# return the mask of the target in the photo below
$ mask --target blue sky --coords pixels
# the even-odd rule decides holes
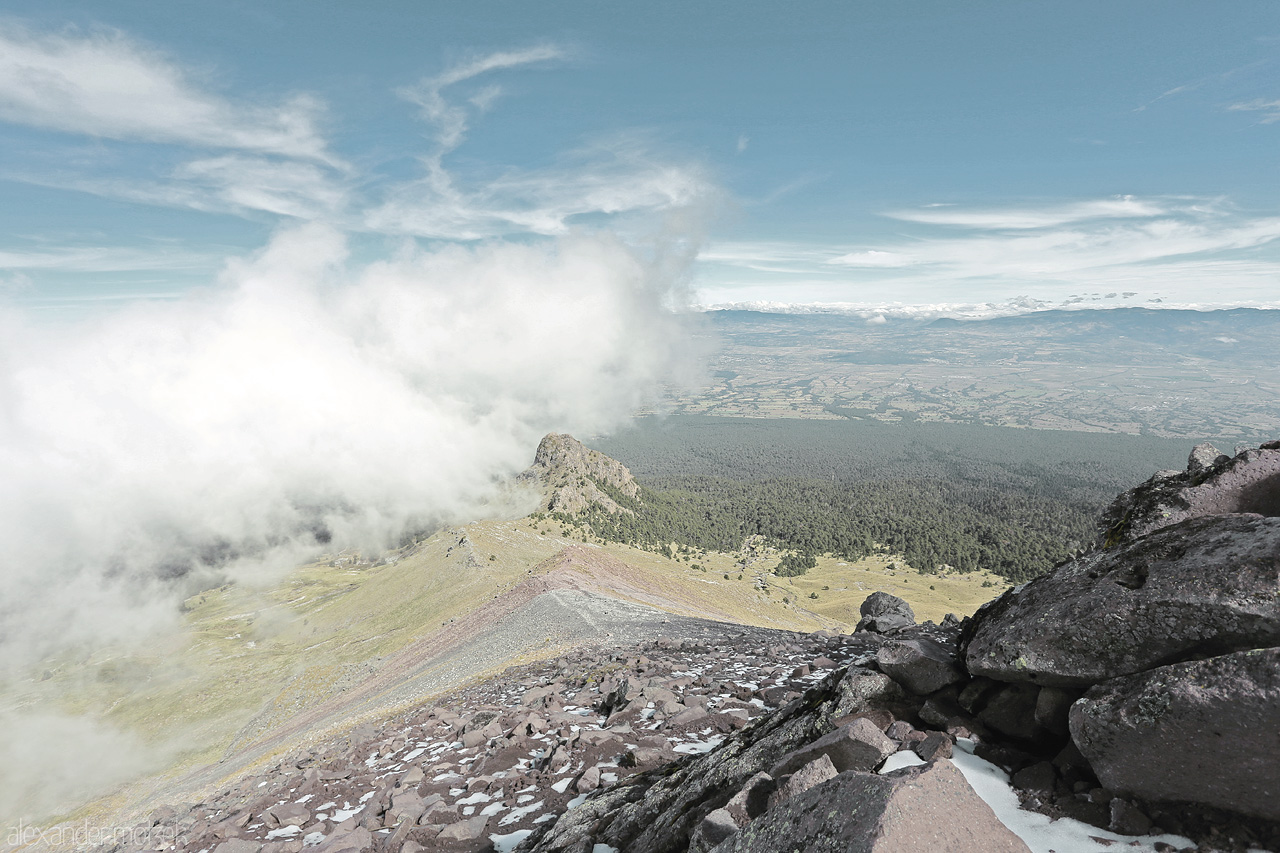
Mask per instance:
[[[178,294],[214,280],[228,258],[257,251],[282,227],[319,220],[348,233],[358,253],[375,258],[417,243],[548,240],[572,231],[607,229],[638,245],[672,232],[701,248],[689,274],[697,304],[833,302],[860,308],[973,304],[1280,305],[1280,5],[1270,2],[561,3],[497,2],[76,2],[9,0],[0,19],[0,289],[10,303],[33,311]]]

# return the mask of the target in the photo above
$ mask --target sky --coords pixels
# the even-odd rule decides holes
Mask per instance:
[[[994,304],[1018,310],[1063,305],[1280,305],[1280,6],[1269,0],[1211,4],[1199,2],[644,2],[174,2],[7,0],[0,15],[0,304],[31,317],[79,316],[141,299],[172,299],[219,282],[230,260],[261,251],[280,231],[315,222],[340,231],[356,258],[375,259],[421,247],[553,241],[569,233],[610,233],[647,254],[679,242],[697,253],[680,271],[680,304],[930,308]]]

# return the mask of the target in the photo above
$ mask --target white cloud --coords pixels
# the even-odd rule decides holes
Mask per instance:
[[[1280,99],[1273,99],[1269,100],[1260,98],[1245,102],[1241,102],[1228,105],[1227,109],[1233,111],[1243,111],[1262,112],[1261,123],[1267,124],[1280,121]]]
[[[498,52],[478,57],[456,65],[437,76],[425,78],[414,86],[401,89],[399,94],[421,107],[424,117],[437,127],[438,157],[453,150],[465,139],[469,121],[469,114],[467,108],[450,102],[444,96],[445,89],[494,71],[565,58],[565,53],[561,48],[551,45],[542,45],[523,50]],[[497,86],[488,86],[469,102],[479,110],[486,109],[502,91]]]
[[[873,267],[892,268],[908,266],[915,262],[911,256],[898,253],[876,250],[868,250],[848,253],[829,259],[827,263],[846,266],[859,267]]]
[[[91,247],[63,247],[41,250],[0,251],[0,269],[15,270],[47,270],[93,272],[110,272],[156,270],[187,270],[205,268],[216,259],[209,254],[165,246],[149,249],[95,246]],[[24,279],[29,286],[30,280]]]
[[[846,302],[856,292],[855,304],[876,306],[890,292],[897,301],[925,304],[999,302],[1025,293],[1055,305],[1080,287],[1140,292],[1144,298],[1159,295],[1181,304],[1204,302],[1204,292],[1212,293],[1215,304],[1272,304],[1280,269],[1280,218],[1241,215],[1218,199],[1124,199],[985,211],[980,215],[947,209],[926,224],[965,225],[965,231],[951,236],[914,235],[851,251],[844,247],[772,242],[715,244],[704,254],[700,282],[704,302],[738,302],[762,299],[762,292],[789,293],[782,301]]]
[[[0,578],[0,635],[5,666],[18,666],[61,644],[129,638],[174,617],[182,588],[160,576],[179,567],[205,582],[222,574],[244,578],[286,570],[317,548],[315,530],[328,529],[338,545],[377,549],[419,524],[465,517],[494,494],[494,478],[526,467],[539,437],[552,429],[586,434],[611,428],[683,370],[689,356],[681,320],[663,307],[680,278],[663,258],[643,258],[611,237],[576,237],[535,245],[502,244],[409,251],[364,266],[348,263],[342,233],[312,224],[279,235],[259,257],[230,265],[220,287],[173,302],[145,304],[71,327],[29,327],[12,315],[0,314],[0,532],[6,551]],[[240,556],[223,565],[209,556],[225,546]]]
[[[42,128],[120,140],[137,140],[255,151],[333,163],[315,126],[321,105],[309,96],[296,96],[278,104],[265,106],[236,104],[202,89],[173,61],[115,31],[100,31],[90,34],[37,34],[10,24],[0,28],[0,119]]]
[[[597,215],[611,216],[638,211],[657,211],[694,206],[715,195],[713,187],[696,167],[675,165],[650,157],[635,145],[620,140],[612,146],[597,146],[577,152],[555,165],[543,169],[520,171],[514,170],[466,188],[449,176],[443,187],[438,175],[395,188],[386,201],[365,213],[364,224],[369,230],[437,238],[471,240],[513,233],[556,235],[567,233],[576,218]]]
[[[940,209],[930,204],[925,210],[896,211],[885,214],[894,219],[925,224],[948,225],[975,228],[1014,229],[1033,229],[1097,219],[1114,218],[1155,217],[1167,212],[1166,208],[1153,202],[1137,199],[1132,196],[1118,196],[1114,198],[1038,208],[1009,208],[985,210],[969,210],[953,208]]]

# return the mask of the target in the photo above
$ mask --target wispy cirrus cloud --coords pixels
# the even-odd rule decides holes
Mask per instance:
[[[1239,111],[1258,112],[1262,113],[1259,123],[1268,124],[1280,121],[1280,99],[1273,99],[1257,98],[1249,101],[1234,103],[1227,106],[1228,111]]]
[[[921,226],[920,233],[859,247],[768,242],[713,245],[705,255],[704,285],[735,298],[752,299],[770,280],[774,287],[791,285],[819,301],[857,302],[859,296],[921,302],[1004,300],[1028,292],[1056,302],[1084,290],[1133,289],[1149,299],[1181,292],[1212,293],[1226,301],[1275,302],[1275,282],[1280,276],[1280,217],[1248,215],[1218,199],[1140,198],[1129,197],[979,210],[953,206],[887,214],[892,218]]]
[[[30,126],[109,139],[160,142],[202,147],[248,150],[330,163],[334,162],[316,125],[322,109],[318,100],[306,95],[293,96],[277,104],[253,105],[232,102],[201,88],[178,63],[112,29],[88,33],[36,33],[10,23],[0,26],[0,119]]]
[[[434,127],[434,148],[420,159],[425,172],[422,178],[389,188],[382,203],[369,207],[363,215],[363,225],[371,230],[434,238],[472,240],[516,232],[550,236],[565,233],[576,218],[597,215],[611,216],[645,210],[660,210],[693,205],[714,191],[700,169],[652,156],[638,135],[621,134],[565,154],[556,164],[534,169],[508,169],[471,180],[446,166],[446,158],[463,143],[474,117],[486,110],[501,95],[501,88],[490,83],[470,93],[456,90],[460,85],[496,72],[565,59],[569,53],[555,45],[541,45],[523,50],[499,52],[469,59],[398,93],[421,108],[423,118]]]
[[[966,209],[930,205],[921,209],[896,211],[885,214],[891,218],[914,223],[997,229],[1034,229],[1098,219],[1119,219],[1154,216],[1168,212],[1168,208],[1156,202],[1138,199],[1132,196],[1120,196],[1114,198],[1035,207],[1018,207],[986,209]]]
[[[0,29],[0,121],[114,141],[119,150],[67,146],[76,156],[54,157],[44,150],[0,168],[0,178],[142,204],[248,217],[320,221],[348,230],[452,240],[473,240],[513,234],[562,235],[573,225],[644,212],[687,207],[712,194],[712,185],[699,168],[654,155],[641,134],[621,134],[583,146],[541,166],[461,168],[449,162],[477,118],[492,108],[504,92],[493,75],[565,60],[570,52],[549,44],[473,56],[394,92],[416,106],[431,129],[427,151],[420,153],[421,175],[408,179],[390,179],[368,163],[357,169],[333,153],[319,126],[324,104],[306,94],[264,105],[220,97],[176,61],[118,31],[39,33],[9,24]],[[129,144],[161,142],[140,161]]]

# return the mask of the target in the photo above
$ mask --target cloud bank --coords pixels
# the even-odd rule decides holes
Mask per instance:
[[[644,257],[608,235],[566,237],[552,243],[407,248],[392,258],[359,265],[347,260],[344,235],[328,226],[310,225],[282,231],[258,257],[230,263],[219,286],[177,302],[143,305],[74,327],[33,329],[12,315],[5,318],[0,353],[0,538],[6,545],[0,583],[0,636],[8,665],[27,662],[63,644],[127,637],[174,616],[174,597],[193,578],[269,576],[329,546],[386,547],[408,530],[469,514],[494,495],[495,479],[526,467],[539,437],[552,429],[583,433],[609,429],[651,396],[689,362],[680,321],[668,308],[677,279],[663,258]]]

